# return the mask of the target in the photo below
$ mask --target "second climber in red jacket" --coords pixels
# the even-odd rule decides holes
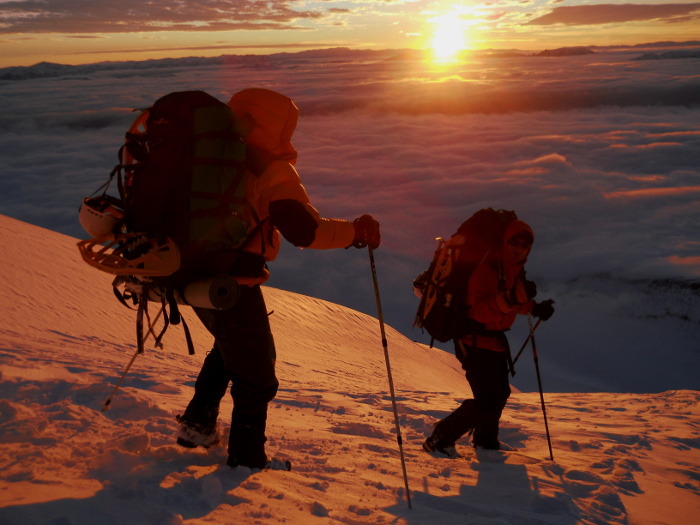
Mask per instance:
[[[465,400],[456,410],[436,424],[432,433],[423,444],[425,451],[440,452],[449,456],[456,456],[455,442],[466,434],[473,433],[473,446],[486,449],[501,449],[498,437],[500,416],[511,393],[509,382],[510,356],[508,342],[504,332],[512,326],[518,314],[531,315],[546,320],[553,314],[552,300],[536,303],[533,299],[535,292],[535,284],[525,279],[524,266],[534,241],[534,235],[530,226],[521,220],[515,220],[507,226],[500,252],[495,259],[483,262],[475,268],[469,279],[467,296],[469,333],[455,342],[455,352],[464,370],[474,398]]]

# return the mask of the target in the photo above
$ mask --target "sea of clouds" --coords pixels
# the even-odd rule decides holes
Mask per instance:
[[[591,390],[645,392],[698,387],[700,317],[700,94],[699,59],[691,53],[668,59],[640,60],[641,51],[627,49],[574,56],[479,56],[462,65],[434,66],[412,53],[337,50],[252,57],[222,57],[67,66],[39,64],[30,68],[0,68],[0,213],[76,237],[85,236],[77,222],[78,203],[106,180],[125,130],[136,115],[133,109],[147,107],[158,97],[172,91],[203,89],[225,101],[237,90],[252,86],[275,89],[293,97],[303,113],[294,142],[301,154],[297,166],[313,203],[324,216],[351,219],[368,212],[382,224],[383,244],[375,254],[385,322],[425,343],[430,338],[410,326],[417,303],[410,281],[427,266],[438,236],[450,236],[464,219],[481,207],[513,209],[536,230],[536,243],[528,265],[528,277],[538,282],[541,299],[554,297],[558,312],[536,332],[545,389],[561,391]],[[322,298],[377,315],[367,254],[356,250],[302,251],[286,245],[272,267],[270,285]],[[520,364],[514,384],[525,391],[537,388],[529,352]],[[517,351],[526,332],[524,319],[515,326],[510,341]]]

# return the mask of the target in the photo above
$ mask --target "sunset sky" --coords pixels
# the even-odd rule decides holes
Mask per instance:
[[[141,0],[104,1],[84,0],[0,0],[0,67],[31,65],[41,61],[75,64],[112,60],[142,60],[153,58],[231,54],[256,54],[342,46],[367,49],[402,48],[432,49],[437,55],[449,55],[459,49],[514,48],[530,50],[579,45],[624,45],[669,40],[678,41],[697,40],[700,34],[700,3],[681,0],[671,3],[648,0],[612,3],[608,0],[509,0],[500,1],[392,0],[379,1],[365,0],[328,1],[284,0],[280,1],[226,0],[198,1],[164,0],[145,2]]]

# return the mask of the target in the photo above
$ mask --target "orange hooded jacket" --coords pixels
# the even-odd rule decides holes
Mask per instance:
[[[512,262],[505,256],[508,242],[515,236],[525,236],[534,241],[532,228],[523,221],[517,220],[509,224],[505,232],[501,252],[496,263],[484,262],[475,268],[469,279],[467,298],[470,318],[482,324],[486,330],[500,332],[508,330],[514,322],[517,314],[527,314],[531,312],[533,303],[528,297],[525,289],[523,268],[526,261]],[[465,344],[496,351],[506,351],[504,338],[496,335],[470,334],[461,339]]]
[[[245,139],[248,144],[268,154],[272,160],[259,174],[248,173],[246,183],[246,194],[262,225],[261,229],[244,250],[263,256],[267,262],[274,260],[279,252],[281,234],[269,219],[270,205],[273,201],[292,200],[299,202],[316,223],[314,239],[306,247],[316,249],[346,248],[353,243],[355,231],[351,221],[323,218],[311,204],[308,195],[294,166],[297,158],[297,152],[292,145],[291,138],[297,125],[299,110],[290,98],[273,91],[260,88],[249,88],[236,93],[229,102],[229,106],[246,127]]]

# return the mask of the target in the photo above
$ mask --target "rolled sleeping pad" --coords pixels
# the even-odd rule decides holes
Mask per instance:
[[[192,282],[184,288],[183,295],[184,302],[189,305],[196,307],[224,310],[231,308],[237,301],[240,295],[240,287],[236,279],[228,275],[223,274],[215,277]]]
[[[236,302],[240,294],[240,285],[234,277],[224,274],[214,277],[195,281],[187,285],[182,293],[175,291],[175,297],[178,303],[196,307],[220,310],[225,310],[231,308]],[[158,290],[151,288],[149,291],[149,300],[160,302],[161,296]]]

